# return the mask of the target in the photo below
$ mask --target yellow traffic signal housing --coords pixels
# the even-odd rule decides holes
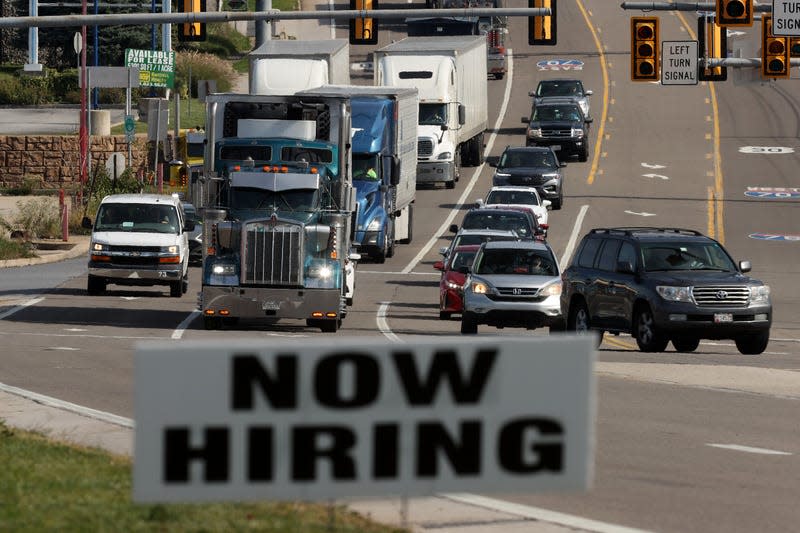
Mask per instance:
[[[557,44],[557,0],[528,0],[528,8],[550,8],[551,12],[551,16],[538,16],[528,17],[528,39],[529,45],[538,45],[553,46]]]
[[[370,17],[358,17],[349,21],[349,44],[375,45],[378,41],[378,20]],[[370,11],[378,9],[378,0],[350,0],[350,10]]]
[[[716,0],[716,23],[720,26],[753,26],[753,0]]]
[[[795,58],[800,58],[800,38],[790,38],[790,58],[794,57]]]
[[[631,17],[631,81],[658,81],[660,77],[659,19],[655,17]]]
[[[205,23],[197,22],[186,22],[179,24],[178,33],[178,40],[181,42],[197,42],[206,40],[206,27]],[[206,11],[206,0],[181,0],[182,12],[189,13],[200,13]]]
[[[703,57],[707,59],[723,59],[728,57],[727,52],[727,29],[715,23],[714,19],[709,16],[700,16],[698,19],[698,27],[697,31],[698,39],[698,46]],[[698,81],[725,81],[727,78],[727,68],[722,66],[707,68],[709,67],[699,66]]]
[[[784,37],[774,36],[772,32],[772,16],[768,14],[762,14],[761,20],[762,26],[761,75],[764,78],[789,78],[790,74],[790,60],[789,37]]]

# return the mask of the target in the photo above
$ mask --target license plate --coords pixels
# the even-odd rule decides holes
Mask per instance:
[[[551,145],[551,148],[555,151],[561,150],[561,146],[559,145]]]
[[[280,308],[280,302],[268,301],[264,301],[266,302],[262,302],[262,310],[266,311],[273,310],[279,310]]]
[[[718,313],[714,314],[714,322],[717,323],[726,323],[733,322],[733,315],[730,313]]]

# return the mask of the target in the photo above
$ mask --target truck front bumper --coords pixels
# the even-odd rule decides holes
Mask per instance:
[[[250,318],[258,318],[262,317],[302,319],[317,318],[341,318],[342,294],[341,289],[315,289],[311,290],[299,288],[271,288],[232,286],[228,287],[203,286],[201,294],[201,312],[206,316]],[[322,313],[322,317],[314,316],[315,313]]]
[[[455,164],[451,161],[444,161],[442,162],[419,162],[417,166],[417,183],[431,183],[450,182],[455,180]]]

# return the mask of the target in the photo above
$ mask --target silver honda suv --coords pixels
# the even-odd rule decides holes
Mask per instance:
[[[530,241],[491,241],[483,244],[477,253],[472,266],[462,270],[467,276],[464,287],[464,295],[461,334],[476,334],[479,324],[487,324],[498,328],[519,327],[530,329],[547,326],[556,331],[563,329],[560,298],[562,287],[558,262],[551,248],[546,242]]]

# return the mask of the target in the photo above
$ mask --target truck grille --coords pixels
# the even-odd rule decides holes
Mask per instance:
[[[434,147],[434,143],[432,139],[428,138],[419,138],[418,141],[418,159],[428,158],[433,155]]]
[[[542,137],[549,139],[567,139],[571,138],[572,134],[572,130],[570,129],[565,130],[559,129],[548,130],[542,129]]]
[[[747,306],[749,302],[749,288],[746,286],[705,286],[699,287],[695,286],[692,292],[695,301],[698,306],[718,307],[725,306]]]
[[[243,283],[253,285],[302,286],[302,272],[303,226],[284,222],[258,221],[245,224],[244,232],[244,247],[242,271]]]

